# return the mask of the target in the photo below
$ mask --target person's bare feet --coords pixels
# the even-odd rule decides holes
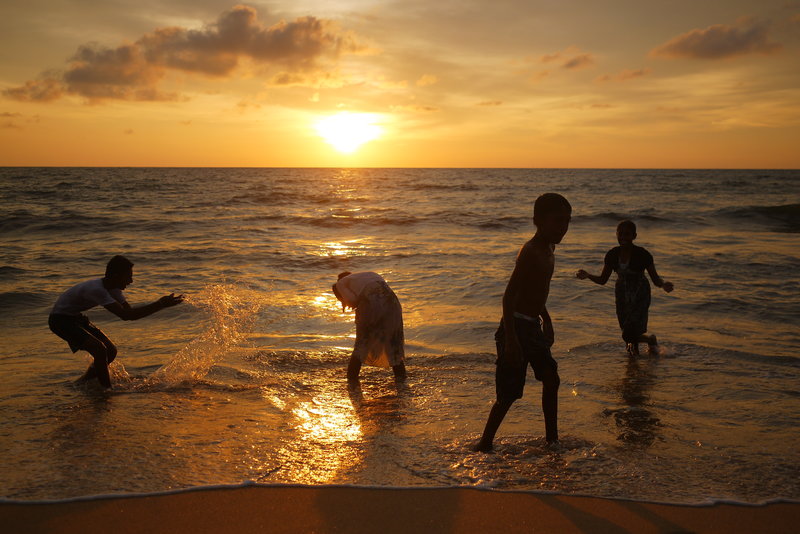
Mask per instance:
[[[640,355],[638,345],[638,343],[628,343],[626,348],[628,353],[631,357],[637,357]]]

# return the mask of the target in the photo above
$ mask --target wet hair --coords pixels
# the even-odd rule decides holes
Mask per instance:
[[[119,255],[116,255],[110,259],[106,266],[105,277],[108,278],[118,274],[123,274],[132,269],[134,264],[129,260],[123,256]]]
[[[533,214],[534,224],[536,224],[537,219],[564,210],[571,213],[572,207],[565,197],[556,193],[545,193],[538,197],[534,203]]]
[[[635,234],[637,233],[637,229],[635,223],[631,220],[627,219],[620,222],[617,226],[616,232],[618,232],[626,228],[630,230]]]
[[[338,280],[340,280],[345,277],[350,275],[352,273],[348,271],[345,271],[338,274]]]

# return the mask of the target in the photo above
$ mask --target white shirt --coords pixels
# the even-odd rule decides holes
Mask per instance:
[[[348,306],[352,307],[356,306],[363,290],[369,285],[375,282],[386,282],[381,276],[373,272],[356,272],[342,278],[336,283],[336,287],[340,294],[344,303]]]
[[[66,291],[58,298],[51,312],[52,314],[75,315],[99,305],[106,306],[118,302],[123,305],[126,301],[121,289],[115,288],[109,290],[104,287],[101,279],[95,279],[77,284]]]

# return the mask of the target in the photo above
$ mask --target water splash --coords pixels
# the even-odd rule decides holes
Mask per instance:
[[[146,381],[147,385],[176,386],[182,384],[195,382],[204,378],[211,368],[222,356],[235,348],[247,335],[266,300],[263,294],[251,289],[231,284],[216,284],[206,286],[201,292],[187,297],[186,302],[206,314],[207,327],[201,334],[186,345],[167,363],[154,372]]]

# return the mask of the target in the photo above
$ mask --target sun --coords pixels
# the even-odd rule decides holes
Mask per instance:
[[[327,117],[316,122],[315,127],[320,136],[329,144],[340,152],[347,154],[353,153],[362,145],[381,136],[382,128],[376,124],[379,118],[377,115],[368,113],[353,113],[344,111],[332,116]]]

